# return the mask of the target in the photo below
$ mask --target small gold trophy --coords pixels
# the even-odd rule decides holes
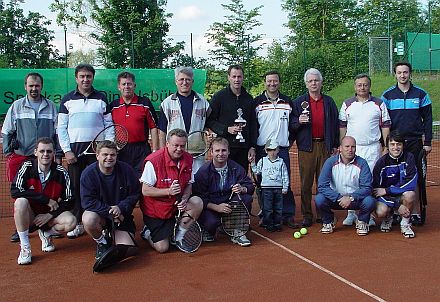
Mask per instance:
[[[245,127],[247,122],[242,116],[243,114],[243,112],[241,108],[237,109],[238,117],[239,118],[235,119],[234,124],[235,126],[239,126],[240,128],[241,129]],[[242,134],[242,132],[241,130],[237,132],[236,139],[239,140],[239,142],[245,142],[245,140]]]
[[[302,110],[303,108],[302,114],[303,114],[307,115],[308,119],[308,122],[310,122],[310,113],[309,115],[310,111],[308,109],[309,107],[309,103],[307,101],[303,101],[301,104]]]

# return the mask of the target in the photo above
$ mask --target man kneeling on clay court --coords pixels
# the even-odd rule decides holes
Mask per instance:
[[[132,213],[135,206],[140,197],[140,188],[136,172],[132,167],[125,163],[117,160],[117,148],[116,144],[110,141],[104,141],[97,144],[96,153],[97,162],[90,165],[83,171],[80,181],[80,186],[81,204],[84,210],[82,217],[82,222],[86,232],[97,242],[96,256],[97,264],[105,256],[109,255],[109,249],[113,253],[104,265],[108,266],[135,254],[137,251],[137,246],[134,240],[135,226]]]
[[[73,207],[72,195],[69,176],[66,170],[62,166],[55,163],[54,160],[55,153],[54,148],[54,141],[50,138],[45,137],[37,140],[34,152],[36,159],[25,161],[19,170],[14,180],[11,185],[11,196],[16,199],[14,205],[14,218],[20,241],[21,250],[18,259],[18,265],[30,264],[32,261],[32,253],[28,234],[31,225],[38,228],[39,236],[42,242],[42,252],[53,252],[55,249],[51,236],[60,232],[67,232],[72,230],[76,225],[76,219],[69,210]]]
[[[177,210],[184,211],[196,221],[203,207],[202,200],[196,196],[191,196],[193,179],[192,167],[193,163],[193,158],[185,149],[188,137],[184,130],[176,128],[167,133],[166,146],[151,154],[145,160],[145,166],[140,180],[142,183],[142,193],[144,197],[140,204],[145,225],[141,235],[143,239],[148,240],[151,246],[160,253],[168,252],[170,241],[181,241],[187,229],[180,225],[174,239],[173,237],[175,222],[175,217]]]
[[[396,131],[392,131],[387,138],[387,143],[388,153],[381,157],[375,165],[373,172],[373,192],[378,201],[376,209],[376,216],[383,218],[380,228],[382,232],[390,232],[392,227],[393,217],[393,212],[396,211],[402,217],[400,222],[401,232],[405,238],[414,238],[415,234],[411,227],[410,217],[416,201],[416,189],[418,177],[417,170],[414,157],[412,153],[404,151],[404,138]]]
[[[254,191],[254,185],[243,167],[229,158],[229,142],[224,138],[218,137],[213,139],[211,150],[212,161],[206,162],[198,171],[195,176],[195,181],[193,187],[194,193],[201,197],[204,203],[204,209],[199,219],[199,222],[203,229],[203,240],[206,242],[213,242],[218,228],[221,224],[221,215],[231,213],[231,208],[228,203],[232,193],[238,193],[241,199],[250,214],[252,202],[252,195]],[[250,240],[244,235],[231,237],[232,242],[241,246],[247,246],[251,245]]]
[[[364,236],[368,234],[369,230],[368,224],[371,212],[375,209],[375,200],[371,195],[372,175],[366,160],[356,155],[356,142],[354,138],[350,136],[345,136],[341,141],[339,149],[339,154],[332,156],[326,160],[318,180],[318,194],[316,195],[315,202],[321,214],[323,225],[321,229],[321,233],[326,234],[332,233],[335,227],[335,222],[333,210],[359,210],[358,220],[356,222],[356,228],[358,236]]]

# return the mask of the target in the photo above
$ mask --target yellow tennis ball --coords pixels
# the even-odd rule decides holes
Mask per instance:
[[[302,235],[306,235],[308,232],[307,228],[301,228],[300,231],[301,236]]]
[[[294,233],[293,236],[296,240],[297,239],[301,238],[301,233],[297,231],[297,232]]]

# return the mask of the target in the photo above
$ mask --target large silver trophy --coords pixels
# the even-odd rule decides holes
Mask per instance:
[[[308,122],[310,122],[310,111],[308,109],[309,107],[309,103],[307,101],[303,101],[301,104],[302,110],[303,108],[302,114],[307,115],[308,119]]]
[[[247,121],[242,117],[243,113],[242,109],[240,107],[237,111],[238,115],[237,120],[236,118],[234,122],[235,126],[240,126],[238,127],[244,128],[246,125]],[[236,136],[236,139],[240,141],[238,142],[245,142],[245,140],[242,134],[242,133],[241,129],[240,132],[239,130]]]

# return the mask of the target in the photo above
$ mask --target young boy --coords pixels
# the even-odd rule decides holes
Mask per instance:
[[[387,139],[388,154],[386,154],[379,159],[376,164],[373,171],[373,195],[378,199],[376,213],[377,217],[384,218],[380,227],[382,232],[390,232],[392,225],[392,210],[397,210],[399,214],[402,218],[400,224],[401,228],[401,232],[405,238],[414,238],[415,234],[411,227],[410,218],[412,211],[416,201],[416,195],[415,191],[418,177],[414,156],[409,152],[404,151],[404,138],[396,131],[392,131]]]
[[[263,204],[263,224],[268,232],[281,231],[283,198],[282,194],[286,194],[288,189],[289,181],[289,177],[286,165],[282,159],[278,157],[279,149],[278,143],[274,139],[269,139],[265,146],[266,156],[260,159],[255,166],[255,160],[252,161],[252,171],[256,174],[261,174],[262,178],[261,184]]]

